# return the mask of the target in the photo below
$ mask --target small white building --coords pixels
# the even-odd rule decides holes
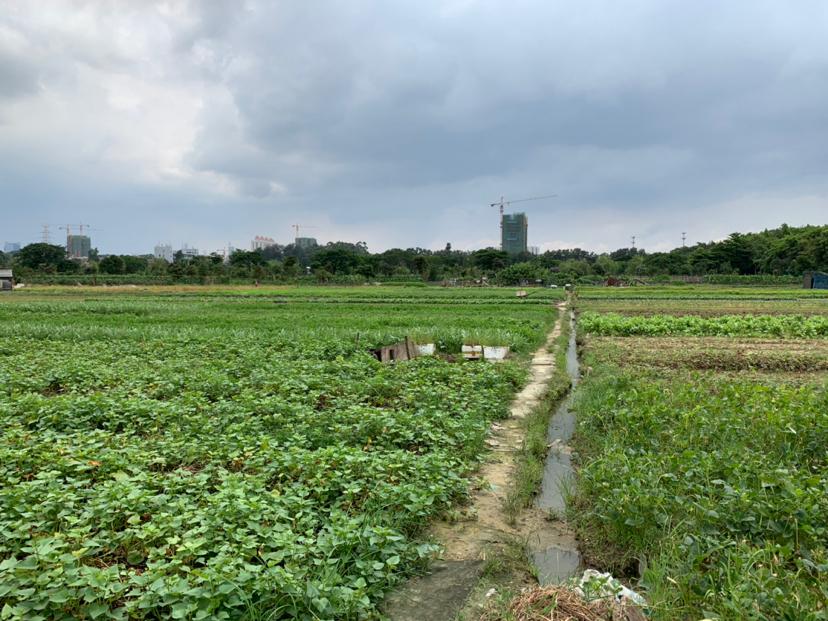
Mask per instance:
[[[276,244],[275,240],[272,238],[264,236],[258,236],[257,234],[251,242],[251,251],[262,250],[268,247],[273,246]]]
[[[190,247],[185,243],[180,250],[182,256],[191,258],[199,256],[199,253],[197,248]]]
[[[159,244],[154,247],[154,251],[153,256],[157,259],[162,259],[170,263],[173,261],[173,250],[171,244]]]

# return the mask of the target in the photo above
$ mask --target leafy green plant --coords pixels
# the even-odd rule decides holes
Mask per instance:
[[[0,619],[363,619],[375,615],[376,603],[405,576],[420,570],[436,548],[422,538],[425,524],[468,496],[468,477],[484,454],[486,434],[492,420],[506,416],[511,396],[526,376],[520,360],[498,364],[453,364],[431,356],[387,366],[376,361],[366,349],[416,333],[432,339],[461,334],[510,343],[523,352],[540,343],[555,314],[549,304],[516,305],[504,292],[455,298],[434,289],[390,289],[391,301],[361,290],[330,289],[319,302],[311,290],[286,290],[284,304],[257,292],[247,295],[205,291],[159,295],[128,294],[16,296],[0,305]]]

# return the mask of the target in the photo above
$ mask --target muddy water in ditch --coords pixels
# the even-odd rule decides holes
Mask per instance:
[[[536,507],[561,517],[565,509],[565,493],[574,483],[574,473],[571,462],[571,451],[568,444],[574,434],[575,426],[575,417],[571,409],[574,389],[579,379],[579,363],[577,355],[576,335],[574,315],[570,314],[570,336],[567,352],[566,367],[572,383],[572,389],[567,396],[559,405],[550,420],[547,437],[550,447],[545,465],[541,490],[536,500]],[[561,541],[549,546],[540,545],[531,547],[532,559],[541,585],[561,583],[574,575],[580,566],[580,558],[574,538],[570,542]]]

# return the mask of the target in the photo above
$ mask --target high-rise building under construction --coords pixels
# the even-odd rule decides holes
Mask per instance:
[[[528,220],[525,213],[516,213],[512,214],[503,214],[501,221],[501,249],[510,254],[517,254],[527,252],[528,248],[527,238],[528,234]]]
[[[67,237],[67,242],[66,247],[67,253],[70,258],[76,258],[87,259],[89,256],[91,248],[91,240],[89,236],[83,235],[73,235],[69,234]]]

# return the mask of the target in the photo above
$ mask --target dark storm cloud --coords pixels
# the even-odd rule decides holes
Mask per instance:
[[[528,204],[532,243],[616,246],[636,232],[654,246],[675,243],[678,231],[691,230],[697,239],[782,223],[825,220],[828,155],[828,5],[818,0],[784,3],[759,0],[583,2],[465,0],[415,3],[354,0],[347,2],[191,2],[101,7],[95,3],[69,4],[51,19],[19,5],[0,32],[0,94],[73,102],[81,111],[95,105],[108,114],[82,119],[77,133],[56,121],[47,158],[72,168],[70,140],[86,143],[97,175],[105,174],[111,187],[152,184],[151,196],[174,195],[181,209],[164,209],[159,226],[182,227],[178,213],[202,211],[201,231],[216,226],[215,241],[231,232],[241,239],[285,227],[293,217],[319,224],[322,237],[357,236],[373,245],[441,245],[451,237],[458,246],[496,241],[496,217],[484,207],[499,195],[560,194],[554,205]],[[4,61],[3,50],[38,50],[34,66]],[[223,205],[239,218],[231,231],[210,216]],[[37,75],[47,68],[55,78],[39,93]],[[26,130],[14,138],[25,146]]]

